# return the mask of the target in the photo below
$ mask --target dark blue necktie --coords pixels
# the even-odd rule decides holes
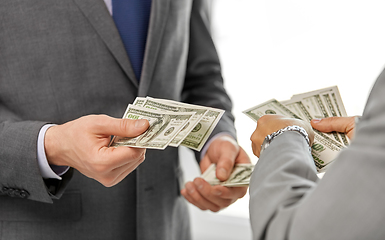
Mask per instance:
[[[151,8],[151,0],[112,0],[112,5],[113,13],[112,15],[130,60],[135,74],[139,82],[141,74],[143,62],[145,48],[148,29],[150,12]]]

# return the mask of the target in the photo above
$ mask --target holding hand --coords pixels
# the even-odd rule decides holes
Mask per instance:
[[[95,179],[107,187],[114,186],[122,180],[145,160],[145,149],[125,147],[108,147],[112,135],[127,137],[136,137],[145,131],[149,126],[149,122],[145,120],[116,119],[105,115],[89,115],[66,123],[62,125],[53,126],[47,130],[44,141],[46,154],[49,163],[54,165],[63,166],[69,166],[76,169],[87,177]]]
[[[284,116],[278,115],[264,115],[258,120],[256,129],[252,135],[250,139],[252,141],[252,145],[253,153],[258,157],[260,156],[261,146],[266,136],[271,134],[283,128],[290,126],[296,125],[301,127],[305,129],[309,136],[310,146],[311,146],[314,140],[314,134],[310,124],[298,119],[288,118]]]
[[[334,131],[344,133],[348,136],[349,140],[354,138],[355,128],[355,117],[328,117],[330,118],[319,119],[315,119],[311,120],[311,124],[313,128],[322,132],[332,132]]]
[[[192,182],[188,182],[185,186],[186,188],[181,190],[181,194],[190,202],[202,210],[209,210],[216,212],[227,207],[238,199],[243,197],[247,191],[247,187],[236,187],[212,186],[201,178],[197,178]],[[238,163],[250,163],[250,160],[246,153],[236,142],[231,136],[221,136],[214,140],[210,145],[204,157],[200,163],[200,168],[203,173],[212,163],[217,163],[216,175],[219,180],[224,181],[228,179],[235,164]]]

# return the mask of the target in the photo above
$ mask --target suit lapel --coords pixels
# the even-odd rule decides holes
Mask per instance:
[[[170,6],[170,0],[152,0],[152,3],[149,28],[147,38],[145,54],[144,58],[143,69],[139,89],[139,96],[145,96],[151,84],[156,64],[158,60],[157,57],[158,57],[159,49],[161,46],[161,41],[164,31],[166,24],[167,19]]]
[[[81,10],[104,42],[128,77],[132,81],[135,86],[138,86],[138,82],[134,73],[130,62],[120,37],[119,33],[111,16],[106,6],[105,5],[104,1],[86,0],[73,0]]]

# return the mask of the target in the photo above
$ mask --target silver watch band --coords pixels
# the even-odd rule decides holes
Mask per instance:
[[[261,146],[261,149],[260,154],[269,146],[273,139],[285,132],[290,131],[295,131],[300,133],[305,139],[310,149],[310,141],[308,135],[308,134],[305,129],[299,126],[295,125],[291,126],[288,126],[270,134],[266,136]]]

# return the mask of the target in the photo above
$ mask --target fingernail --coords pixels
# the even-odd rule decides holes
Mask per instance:
[[[220,168],[219,170],[218,168],[218,176],[223,179],[227,177],[227,172],[224,168]]]
[[[203,180],[199,178],[196,178],[193,182],[198,190],[201,190],[203,187]]]
[[[223,192],[217,189],[215,190],[214,190],[211,192],[215,195],[220,196],[222,193]]]
[[[190,184],[186,184],[186,188],[190,194],[194,193],[195,190],[194,189]]]
[[[141,128],[146,124],[147,120],[143,119],[138,119],[140,120],[136,120],[135,125],[136,128]]]
[[[315,118],[311,120],[313,123],[318,123],[323,119],[317,118]]]

